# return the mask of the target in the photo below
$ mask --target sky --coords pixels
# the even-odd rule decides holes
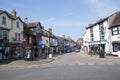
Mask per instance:
[[[0,0],[0,9],[6,10],[7,11],[11,13],[11,12],[14,8],[17,12],[17,16],[20,16],[23,21],[24,21],[24,18],[28,17],[28,22],[33,22],[40,21],[42,26],[44,26],[44,28],[48,30],[50,28],[52,28],[53,33],[57,36],[60,36],[65,35],[66,37],[70,36],[72,39],[76,41],[78,38],[82,37],[85,27],[89,26],[87,25],[89,24],[97,22],[100,18],[104,18],[118,11],[120,11],[120,0]]]

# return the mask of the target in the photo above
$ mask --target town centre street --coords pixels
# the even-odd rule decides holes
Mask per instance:
[[[99,58],[99,56],[95,56],[91,57],[89,55],[79,52],[81,53],[77,53],[73,52],[74,53],[69,53],[61,55],[55,57],[55,60],[49,63],[43,64],[39,64],[40,61],[33,62],[15,61],[14,63],[14,61],[8,64],[4,65],[0,65],[0,80],[105,80],[119,80],[120,78],[119,73],[120,75],[120,59],[116,57],[108,56],[105,57],[107,58]],[[4,69],[7,68],[9,69]],[[22,63],[19,63],[20,62]],[[3,67],[5,68],[2,68]]]
[[[53,58],[56,60],[48,60],[32,61],[27,61],[21,60],[13,61],[10,63],[0,65],[0,71],[3,70],[10,70],[21,69],[32,68],[37,67],[35,68],[40,67],[50,67],[65,66],[80,65],[109,65],[120,64],[120,58],[111,56],[106,56],[106,58],[99,58],[99,56],[97,55],[93,55],[92,57],[89,55],[82,52],[77,52],[79,53],[74,52],[72,53],[68,53],[56,56],[56,57]],[[46,61],[51,61],[47,63],[46,62]]]
[[[30,67],[26,67],[22,69],[23,68],[18,68],[10,70],[11,69],[5,70],[1,70],[0,73],[0,80],[119,80],[120,78],[119,73],[120,75],[120,62],[119,58],[110,56],[106,56],[106,58],[100,58],[97,56],[89,57],[91,56],[81,53],[69,53],[67,54],[60,55],[56,57],[55,56],[55,60],[49,63],[43,64],[39,64],[38,65],[39,61],[34,63],[32,62],[28,65],[30,66],[35,65],[37,66]],[[24,64],[22,62],[18,64]],[[21,65],[19,66],[23,67]],[[10,66],[9,63],[8,65]]]

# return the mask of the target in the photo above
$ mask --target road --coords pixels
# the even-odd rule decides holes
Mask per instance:
[[[27,67],[23,69],[18,69],[20,68],[13,70],[1,70],[0,73],[0,80],[119,80],[120,78],[119,73],[120,75],[120,69],[119,58],[113,57],[107,57],[104,59],[102,59],[97,56],[90,57],[89,55],[82,55],[79,53],[70,53],[62,55],[56,57],[54,61],[50,63],[46,64],[42,64],[36,67],[27,68]]]

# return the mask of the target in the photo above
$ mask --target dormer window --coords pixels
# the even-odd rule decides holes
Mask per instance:
[[[2,25],[6,25],[6,17],[4,16],[2,16]]]
[[[19,21],[17,21],[16,26],[18,28],[20,28]]]

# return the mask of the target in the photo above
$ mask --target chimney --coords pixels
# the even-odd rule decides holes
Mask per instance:
[[[71,39],[70,35],[69,37],[68,35],[68,39]]]
[[[14,8],[11,14],[12,14],[12,16],[16,17],[16,12]]]
[[[52,28],[49,28],[49,32],[52,33]]]
[[[44,29],[44,26],[42,26],[42,29]]]
[[[87,25],[90,26],[92,26],[92,24]]]
[[[63,35],[63,38],[65,38],[65,35]]]
[[[104,19],[100,18],[99,21],[102,21]]]

